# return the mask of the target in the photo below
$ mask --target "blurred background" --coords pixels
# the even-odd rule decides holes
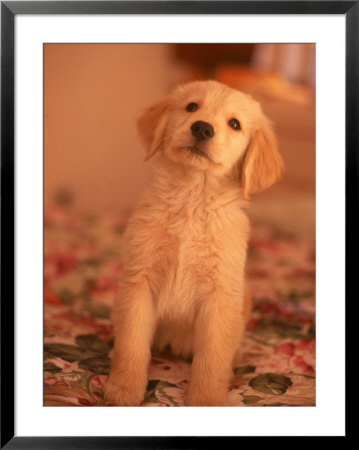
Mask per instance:
[[[151,176],[151,161],[144,163],[144,150],[141,146],[136,131],[136,120],[143,109],[158,100],[178,84],[197,79],[214,79],[249,93],[262,104],[263,110],[274,123],[286,169],[283,179],[269,190],[253,196],[250,212],[253,223],[265,223],[288,233],[294,232],[309,240],[314,239],[315,227],[315,45],[311,44],[44,44],[44,190],[45,208],[54,204],[75,208],[81,211],[97,214],[108,211],[131,210]]]

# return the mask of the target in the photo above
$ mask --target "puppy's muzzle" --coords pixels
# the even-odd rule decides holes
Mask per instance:
[[[196,121],[190,127],[192,135],[199,141],[203,140],[205,141],[210,139],[213,138],[214,134],[214,129],[212,125],[210,123],[202,121]]]

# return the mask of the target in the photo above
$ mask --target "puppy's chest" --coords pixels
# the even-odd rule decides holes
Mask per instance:
[[[233,225],[225,213],[218,213],[200,205],[183,205],[182,208],[166,210],[166,221],[154,225],[154,231],[163,228],[158,235],[153,256],[152,273],[156,275],[156,291],[168,297],[172,297],[176,302],[176,297],[190,296],[196,294],[203,294],[212,290],[219,271],[224,269],[227,264],[235,264],[241,257],[240,253],[245,253],[246,240],[237,229],[234,234]]]
[[[205,249],[212,233],[211,226],[211,215],[203,206],[192,206],[184,205],[182,208],[167,210],[166,231],[167,237],[177,237],[180,245],[180,249],[184,250],[187,249],[191,250],[194,246],[198,246],[198,249]]]
[[[212,283],[211,279],[215,263],[209,254],[214,251],[208,214],[203,210],[192,211],[188,208],[183,208],[176,211],[167,211],[167,215],[161,238],[153,255],[153,261],[150,278],[152,283],[152,288],[156,295],[157,304],[160,315],[167,317],[186,317],[196,299],[212,289]]]
[[[195,264],[195,273],[199,273],[198,266],[198,260],[208,261],[208,257],[210,242],[213,247],[213,239],[210,221],[210,215],[202,208],[197,208],[193,209],[186,207],[173,210],[168,210],[164,213],[165,219],[163,222],[153,223],[154,230],[163,230],[158,236],[156,248],[154,254],[154,258],[156,262],[154,266],[161,266],[163,262],[167,263],[167,274],[175,271],[178,277],[182,270],[188,269]]]

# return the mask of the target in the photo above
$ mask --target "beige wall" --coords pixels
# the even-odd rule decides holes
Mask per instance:
[[[142,109],[163,96],[182,76],[182,70],[171,61],[169,45],[138,45],[132,44],[110,45],[69,45],[47,44],[45,48],[44,61],[44,78],[45,100],[44,107],[45,149],[44,168],[45,202],[51,202],[59,191],[65,189],[73,192],[75,205],[86,210],[96,209],[131,208],[149,177],[150,165],[143,163],[144,152],[137,138],[135,122]]]

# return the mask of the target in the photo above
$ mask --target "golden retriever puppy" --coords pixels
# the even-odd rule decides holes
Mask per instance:
[[[244,211],[249,194],[260,191],[268,187],[280,177],[282,162],[270,124],[258,104],[249,96],[215,81],[197,81],[178,87],[170,95],[148,109],[138,121],[139,132],[147,151],[147,159],[157,154],[155,178],[143,195],[129,222],[125,235],[125,250],[124,271],[113,313],[115,340],[112,369],[105,390],[105,399],[119,405],[138,405],[143,401],[146,389],[151,347],[160,351],[169,346],[173,353],[185,357],[193,357],[186,404],[190,406],[226,406],[234,355],[241,342],[249,309],[249,296],[246,292],[244,275],[249,231],[249,222]]]

